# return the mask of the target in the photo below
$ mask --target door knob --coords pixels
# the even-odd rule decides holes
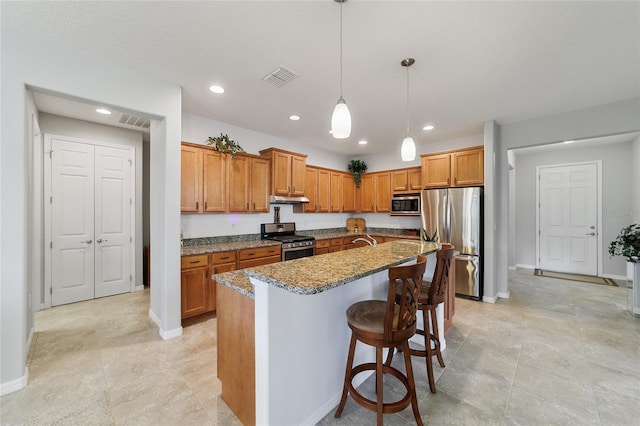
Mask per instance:
[[[81,243],[85,243],[89,244],[92,243],[92,239],[88,239],[90,240],[82,241],[81,242]]]
[[[102,240],[104,239],[100,239],[96,240],[97,243],[108,242],[108,240],[106,239]]]
[[[590,236],[594,236],[597,234],[594,232],[590,232],[592,233],[586,233],[586,235]]]

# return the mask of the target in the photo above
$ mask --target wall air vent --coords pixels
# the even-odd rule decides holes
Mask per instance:
[[[146,128],[150,128],[150,120],[145,118],[123,113],[119,119],[119,123],[128,125],[136,127]]]
[[[292,80],[298,76],[294,72],[284,67],[280,66],[278,68],[263,77],[263,81],[264,81],[276,87],[280,87]]]

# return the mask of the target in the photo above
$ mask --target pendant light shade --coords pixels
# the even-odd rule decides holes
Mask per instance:
[[[416,148],[414,140],[408,135],[403,141],[401,147],[401,155],[402,161],[414,161],[416,154]]]
[[[343,98],[341,96],[333,111],[331,122],[331,126],[333,138],[340,139],[349,138],[351,131],[351,116],[348,108]]]
[[[406,136],[403,141],[401,147],[401,155],[402,161],[414,161],[416,154],[416,146],[414,140],[410,137],[409,132],[409,67],[415,63],[415,59],[411,58],[407,58],[401,61],[401,65],[407,69],[407,90],[406,105],[407,119]]]
[[[334,138],[339,139],[344,139],[349,137],[351,133],[351,117],[350,112],[342,95],[342,67],[343,52],[342,45],[342,4],[348,0],[334,0],[340,4],[340,97],[333,111],[331,121],[331,132]]]

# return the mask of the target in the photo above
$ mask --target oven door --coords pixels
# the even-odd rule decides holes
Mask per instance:
[[[282,261],[291,260],[315,255],[315,245],[311,246],[282,249]]]

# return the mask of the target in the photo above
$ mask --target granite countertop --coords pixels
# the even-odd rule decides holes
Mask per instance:
[[[379,244],[375,247],[369,246],[277,263],[245,269],[244,273],[250,277],[256,278],[267,283],[295,293],[308,295],[322,292],[414,259],[419,254],[426,254],[436,251],[440,245],[436,243],[409,241],[396,241]]]
[[[365,236],[368,234],[374,236],[392,237],[395,238],[411,240],[419,240],[419,236],[409,235],[404,235],[391,232],[356,232],[358,233],[343,231],[345,232],[331,232],[309,233],[303,231],[299,234],[309,235],[313,235],[317,240],[323,240],[328,239],[349,237],[351,236],[356,237]]]
[[[233,289],[253,299],[254,297],[254,293],[253,286],[250,281],[249,277],[244,273],[244,270],[238,270],[234,271],[218,274],[213,276],[214,280]]]
[[[214,253],[218,252],[231,251],[253,248],[281,245],[280,242],[269,240],[253,240],[251,241],[226,242],[220,243],[188,246],[181,247],[181,256],[187,256],[192,255]]]

